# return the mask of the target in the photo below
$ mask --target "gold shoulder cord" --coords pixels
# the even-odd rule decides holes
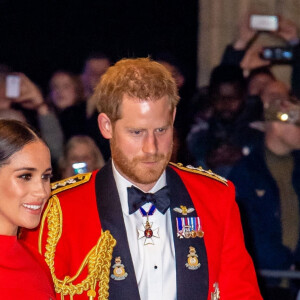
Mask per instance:
[[[74,295],[82,294],[84,291],[88,291],[87,294],[89,300],[93,300],[96,296],[96,283],[98,282],[98,300],[108,299],[109,279],[111,261],[113,249],[116,244],[116,241],[108,230],[102,233],[96,245],[92,248],[83,261],[74,277],[67,276],[62,280],[58,279],[55,274],[55,268],[54,263],[56,247],[62,233],[62,212],[59,201],[59,200],[55,194],[49,201],[48,206],[43,216],[39,236],[39,251],[42,255],[42,236],[46,217],[48,224],[48,232],[45,256],[45,260],[49,267],[55,287],[56,293],[61,293],[61,299],[63,300],[65,295],[69,295],[71,300],[72,300]],[[73,285],[73,281],[76,280],[86,266],[88,267],[88,276],[80,283]]]

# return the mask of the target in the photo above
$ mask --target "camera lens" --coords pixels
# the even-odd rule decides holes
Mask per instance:
[[[263,57],[266,59],[271,59],[272,57],[272,50],[270,49],[264,49],[263,53]]]

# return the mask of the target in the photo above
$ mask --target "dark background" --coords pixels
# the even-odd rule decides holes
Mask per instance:
[[[46,92],[47,83],[52,73],[59,68],[80,73],[86,56],[91,52],[103,51],[111,56],[114,61],[126,57],[138,57],[152,55],[162,52],[172,52],[183,65],[188,84],[192,87],[195,86],[197,70],[197,54],[198,0],[176,0],[170,1],[156,0],[146,1],[96,0],[92,1],[32,0],[28,1],[0,0],[0,63],[5,63],[11,66],[14,70],[23,72],[42,87]]]

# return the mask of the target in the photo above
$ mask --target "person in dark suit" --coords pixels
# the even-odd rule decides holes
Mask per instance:
[[[261,299],[252,261],[244,246],[243,235],[232,183],[214,173],[190,166],[169,163],[172,152],[174,120],[179,99],[175,82],[164,66],[147,58],[121,60],[107,70],[97,87],[94,96],[97,102],[99,127],[103,136],[110,140],[112,158],[101,170],[79,175],[52,184],[52,196],[46,209],[39,233],[27,233],[27,242],[37,244],[38,237],[41,252],[49,266],[58,295],[71,296],[75,299],[95,299],[128,299],[132,300],[185,299]]]
[[[298,270],[300,263],[300,242],[299,238],[300,226],[299,208],[300,196],[300,100],[294,99],[290,100],[287,93],[271,100],[270,96],[275,94],[270,92],[275,90],[273,83],[270,89],[269,97],[265,97],[265,131],[260,146],[248,156],[242,159],[233,169],[229,177],[236,186],[237,196],[237,202],[240,208],[245,235],[246,245],[253,259],[256,268],[264,275],[263,270],[279,271]],[[295,299],[300,286],[298,282],[288,281],[284,278],[261,277],[260,286],[265,300]],[[267,91],[263,94],[267,96]]]

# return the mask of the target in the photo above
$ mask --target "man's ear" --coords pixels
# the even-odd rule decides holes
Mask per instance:
[[[100,113],[98,117],[98,126],[104,138],[109,139],[113,138],[112,137],[112,125],[110,120],[108,116],[104,113]]]

